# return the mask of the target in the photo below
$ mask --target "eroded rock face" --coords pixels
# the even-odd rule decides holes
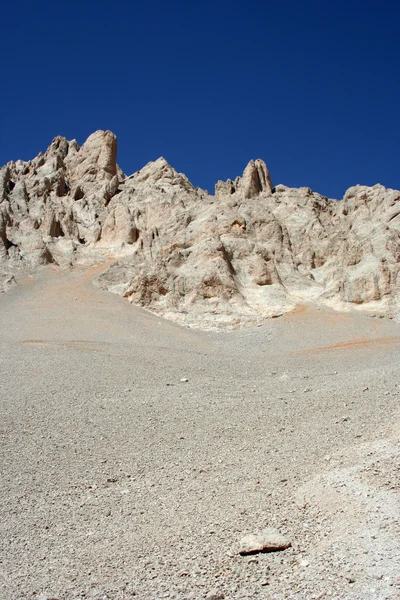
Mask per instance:
[[[267,166],[260,158],[255,161],[251,160],[246,167],[243,173],[242,177],[237,177],[235,181],[227,180],[226,182],[220,181],[216,184],[215,191],[215,195],[218,197],[223,197],[238,193],[244,196],[245,199],[254,197],[263,192],[268,193],[272,193],[272,181]]]
[[[116,261],[97,280],[98,285],[166,317],[202,327],[221,325],[238,326],[281,314],[303,301],[322,302],[343,310],[351,306],[379,310],[394,316],[399,315],[400,261],[400,192],[378,185],[371,187],[356,186],[349,189],[341,202],[330,200],[306,188],[291,189],[279,184],[274,188],[266,165],[262,160],[250,161],[241,177],[216,184],[215,197],[193,186],[186,176],[177,172],[162,158],[150,163],[129,177],[125,176],[116,164],[117,138],[110,132],[97,131],[81,146],[62,137],[55,138],[47,151],[28,162],[10,162],[0,170],[0,259],[9,278],[11,266],[26,265],[33,267],[51,262],[64,266],[111,257]]]
[[[80,184],[91,182],[109,181],[117,175],[117,166],[116,162],[117,152],[117,142],[116,137],[111,131],[95,131],[86,141],[83,146],[74,153],[69,162],[70,177],[72,182]]]

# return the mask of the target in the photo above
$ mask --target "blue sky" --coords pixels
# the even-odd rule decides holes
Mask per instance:
[[[328,196],[340,198],[350,185],[380,183],[393,188],[400,188],[399,147],[400,52],[398,38],[400,4],[392,1],[372,2],[368,0],[304,1],[220,1],[196,3],[177,1],[151,2],[121,1],[43,2],[23,1],[3,5],[0,44],[3,72],[0,100],[0,164],[21,158],[26,160],[45,150],[57,134],[82,142],[95,129],[112,129],[119,138],[119,164],[128,174],[161,155],[196,184],[212,191],[217,180],[240,175],[250,158],[265,159],[274,183],[309,187]]]

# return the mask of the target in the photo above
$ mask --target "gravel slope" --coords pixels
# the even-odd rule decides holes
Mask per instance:
[[[7,600],[69,599],[243,598],[294,599],[329,598],[363,600],[400,598],[398,471],[399,461],[400,327],[389,320],[306,307],[252,329],[227,333],[197,332],[163,320],[91,285],[102,267],[70,272],[47,267],[0,297],[1,344],[0,367],[1,401],[0,598]],[[291,539],[292,547],[282,552],[241,557],[237,553],[241,536],[274,526]]]

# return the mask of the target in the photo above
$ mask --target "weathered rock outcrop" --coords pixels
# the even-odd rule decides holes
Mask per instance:
[[[255,322],[266,317],[279,315],[303,301],[321,302],[345,310],[350,307],[361,307],[398,317],[400,281],[400,192],[377,185],[372,187],[354,186],[347,191],[342,201],[330,200],[306,188],[291,189],[279,184],[274,188],[266,165],[262,160],[250,161],[241,177],[216,184],[215,197],[192,185],[186,176],[177,172],[161,157],[127,178],[116,164],[117,138],[110,132],[97,131],[80,148],[76,142],[57,136],[45,153],[28,162],[10,162],[0,170],[0,262],[5,281],[12,282],[12,270],[21,265],[35,267],[51,262],[64,266],[97,261],[110,256],[116,261],[96,280],[98,285],[164,316],[203,327],[224,324],[231,326]]]
[[[246,199],[251,198],[263,192],[270,193],[272,192],[272,181],[267,166],[260,158],[255,161],[251,160],[245,169],[242,177],[238,177],[233,181],[229,179],[226,182],[218,181],[215,188],[215,195],[220,198],[226,196],[228,196],[238,192],[242,194]]]

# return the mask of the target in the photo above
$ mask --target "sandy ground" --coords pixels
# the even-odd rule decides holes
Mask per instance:
[[[228,333],[196,332],[156,317],[91,284],[101,267],[71,272],[47,268],[0,296],[1,343],[0,368],[1,404],[0,599],[5,600],[104,598],[118,600],[171,598],[342,599],[367,600],[400,599],[399,468],[400,327],[387,319],[370,318],[360,313],[341,314],[308,306],[256,328]],[[293,547],[281,552],[242,557],[237,554],[241,536],[274,526],[291,539]]]

